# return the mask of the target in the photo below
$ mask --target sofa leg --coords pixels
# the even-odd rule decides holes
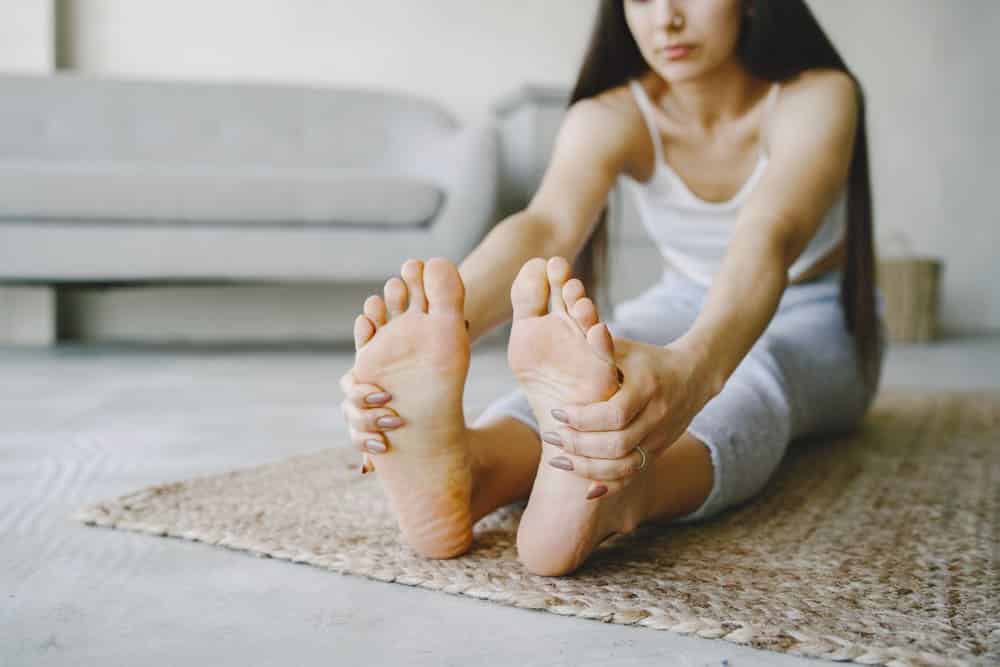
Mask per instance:
[[[0,285],[0,345],[27,346],[52,346],[56,341],[56,291],[54,287],[46,285]]]

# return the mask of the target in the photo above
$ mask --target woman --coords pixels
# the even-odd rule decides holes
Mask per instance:
[[[753,497],[773,474],[789,442],[800,435],[851,430],[864,415],[878,389],[885,332],[873,271],[871,204],[862,95],[854,79],[802,0],[608,0],[601,2],[591,43],[543,181],[528,207],[499,223],[457,269],[445,259],[408,260],[379,296],[370,296],[355,323],[356,364],[341,382],[352,440],[373,462],[409,546],[431,558],[455,557],[470,548],[473,523],[498,507],[527,497],[517,536],[518,559],[534,574],[563,575],[576,569],[602,540],[650,521],[666,523],[700,521]],[[670,263],[660,282],[615,309],[612,320],[602,324],[589,297],[603,263],[606,198],[616,182],[634,194],[644,223]],[[471,341],[513,318],[507,357],[521,389],[495,401],[469,426],[461,409]],[[578,258],[579,280],[565,258]]]

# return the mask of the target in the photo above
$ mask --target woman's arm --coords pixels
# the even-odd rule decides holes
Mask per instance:
[[[787,270],[804,249],[846,178],[853,147],[858,102],[852,79],[829,71],[809,73],[788,84],[774,113],[766,141],[771,158],[763,178],[740,213],[727,254],[695,322],[684,335],[664,347],[615,338],[616,358],[626,377],[619,391],[605,402],[562,406],[567,426],[557,431],[578,475],[601,482],[611,495],[631,483],[643,457],[636,449],[639,444],[652,460],[677,441],[699,411],[722,389],[731,374],[759,338],[776,311],[787,280]]]
[[[784,86],[766,137],[770,159],[764,175],[739,214],[731,244],[708,293],[704,307],[688,332],[672,344],[687,350],[697,358],[703,377],[714,378],[715,393],[720,392],[726,381],[765,330],[776,311],[788,280],[788,269],[803,252],[847,178],[852,153],[858,112],[857,94],[853,80],[843,72],[827,71],[805,72],[799,79]]]
[[[470,337],[474,341],[512,318],[510,289],[522,265],[533,257],[563,256],[572,263],[588,238],[627,157],[628,125],[621,111],[596,98],[577,101],[567,112],[557,136],[553,153],[539,188],[526,209],[500,221],[458,267],[466,289],[465,315],[470,324]]]

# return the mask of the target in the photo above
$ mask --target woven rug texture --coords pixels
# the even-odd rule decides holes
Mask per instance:
[[[523,502],[503,507],[476,524],[473,548],[460,558],[425,560],[400,542],[398,530],[375,475],[360,475],[358,453],[343,446],[232,472],[157,485],[81,509],[72,518],[90,524],[193,540],[380,580],[474,597],[523,608],[720,639],[770,650],[865,664],[906,665],[972,665],[1000,663],[1000,392],[883,388],[859,430],[849,434],[799,439],[792,443],[778,471],[758,496],[705,522],[672,526],[645,524],[632,534],[614,537],[601,544],[581,568],[565,578],[530,575],[516,559],[515,537]]]

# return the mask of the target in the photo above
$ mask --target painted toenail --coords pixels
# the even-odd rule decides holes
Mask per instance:
[[[364,445],[366,450],[373,453],[384,453],[387,449],[384,443],[374,439],[366,440]]]
[[[597,498],[604,495],[608,490],[606,486],[602,485],[598,485],[591,491],[587,494],[587,499],[592,499]]]
[[[559,409],[552,409],[551,412],[552,417],[558,421],[565,423],[569,423],[567,414],[563,410]]]
[[[386,392],[378,392],[370,394],[365,397],[365,401],[370,404],[375,404],[387,402],[391,399],[391,395]]]
[[[544,442],[551,444],[555,446],[562,447],[563,445],[560,437],[558,433],[552,432],[543,432],[541,437]]]
[[[549,460],[549,465],[559,469],[566,470],[570,471],[574,469],[571,461],[567,457],[563,456],[558,456]]]
[[[395,428],[402,425],[402,421],[399,417],[393,416],[381,416],[376,421],[376,425],[383,428]]]

